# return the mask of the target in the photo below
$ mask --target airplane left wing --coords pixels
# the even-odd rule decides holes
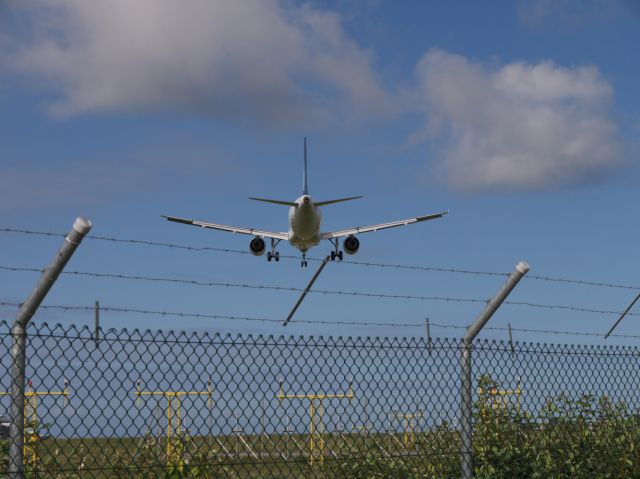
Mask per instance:
[[[356,227],[337,231],[322,233],[321,235],[321,239],[333,239],[358,234],[377,231],[379,230],[397,227],[434,219],[439,218],[448,213],[448,211],[439,213],[422,216],[391,222],[371,226],[361,227]]]
[[[185,224],[196,226],[203,228],[213,229],[230,232],[237,234],[243,234],[282,240],[288,240],[288,233],[284,232],[274,232],[266,231],[250,228],[245,228],[204,222],[196,220],[188,219],[177,217],[162,215],[160,215],[170,221]]]

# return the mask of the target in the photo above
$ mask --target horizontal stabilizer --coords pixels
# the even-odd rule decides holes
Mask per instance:
[[[257,201],[265,202],[270,203],[287,206],[294,207],[298,207],[297,203],[289,201],[283,201],[270,199],[258,198],[251,197],[249,199]]]
[[[355,197],[350,197],[318,202],[314,202],[315,207],[328,205],[330,204],[342,202],[361,198],[364,196],[353,196]]]

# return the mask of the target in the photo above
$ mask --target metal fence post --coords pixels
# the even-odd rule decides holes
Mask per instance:
[[[473,341],[482,329],[520,280],[529,270],[529,265],[525,262],[518,262],[516,268],[496,295],[487,305],[484,310],[467,330],[461,345],[461,455],[462,479],[471,479],[473,475],[473,449],[472,436],[473,432],[472,417],[472,351]]]
[[[9,460],[8,471],[10,479],[22,479],[24,475],[24,459],[23,454],[25,426],[24,422],[25,382],[26,359],[27,325],[77,247],[91,228],[92,224],[88,219],[78,217],[75,221],[71,230],[65,238],[64,243],[49,266],[45,269],[39,281],[29,297],[22,305],[11,330],[13,344],[10,351],[11,357],[10,375],[11,381],[11,394],[9,443]]]
[[[94,309],[95,315],[95,321],[94,342],[95,346],[97,349],[99,345],[100,333],[100,305],[99,301],[95,301],[95,311]]]

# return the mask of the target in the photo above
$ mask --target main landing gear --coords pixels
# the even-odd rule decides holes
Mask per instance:
[[[334,251],[331,251],[330,256],[331,261],[335,261],[337,257],[341,262],[343,259],[343,251],[339,251],[339,241],[336,237],[336,239],[329,239],[329,240],[333,245],[335,249]]]
[[[278,251],[276,251],[276,247],[281,240],[279,239],[277,240],[273,238],[271,240],[271,251],[267,253],[267,262],[271,262],[273,258],[276,262],[279,262],[280,257]]]

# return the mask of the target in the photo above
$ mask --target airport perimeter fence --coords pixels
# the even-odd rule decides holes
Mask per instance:
[[[235,478],[325,477],[332,478],[434,478],[461,477],[461,340],[393,337],[312,337],[232,335],[162,331],[100,330],[99,336],[86,327],[49,326],[45,323],[28,326],[23,477],[152,478],[156,477]],[[640,356],[638,348],[478,341],[473,344],[473,469],[475,477],[636,477],[640,475]],[[1,321],[2,361],[1,391],[10,391],[10,324]],[[4,417],[1,428],[1,467],[6,471],[9,445]],[[9,410],[9,398],[4,392],[0,400],[3,410]]]

